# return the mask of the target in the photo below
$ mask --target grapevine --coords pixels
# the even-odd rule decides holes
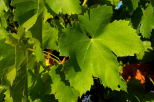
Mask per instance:
[[[89,102],[154,102],[154,71],[153,67],[154,59],[154,0],[57,0],[0,0],[0,102]]]

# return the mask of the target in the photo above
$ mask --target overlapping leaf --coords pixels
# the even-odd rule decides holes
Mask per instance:
[[[4,0],[6,1],[2,0],[0,0],[0,28],[1,26],[5,28],[7,27],[7,21],[6,12],[8,11],[8,7],[6,6],[9,6],[5,4],[9,1]]]
[[[39,5],[40,7],[39,1],[41,0],[13,0],[12,3],[13,6],[16,7],[15,15],[15,19],[17,20],[19,24],[24,26],[24,27],[28,29],[34,24],[35,24],[35,23],[37,19],[38,13],[40,8]]]
[[[143,8],[143,14],[141,22],[140,31],[142,33],[143,37],[148,38],[150,38],[152,30],[153,28],[154,30],[154,6],[153,8],[151,4],[149,4],[147,8],[144,10]]]
[[[72,14],[77,14],[81,13],[80,1],[78,0],[66,0],[68,1],[64,0],[57,0],[59,1],[55,0],[46,0],[46,4],[56,13]]]
[[[112,5],[116,5],[115,6],[119,3],[120,0],[108,0],[106,1],[110,1]]]
[[[0,40],[0,76],[4,74],[8,71],[8,68],[14,65],[15,61],[15,48],[7,44],[6,44],[4,40]]]
[[[64,30],[64,33],[60,40],[60,50],[62,55],[69,55],[70,57],[70,61],[69,63],[65,65],[64,69],[68,80],[69,80],[71,85],[77,90],[79,90],[80,94],[80,95],[90,89],[90,88],[92,84],[92,78],[93,76],[98,77],[101,79],[103,85],[109,87],[114,90],[126,90],[126,85],[125,83],[120,76],[118,70],[119,65],[114,54],[118,56],[127,56],[132,55],[136,53],[139,53],[142,49],[142,44],[134,29],[130,26],[128,21],[121,20],[119,21],[115,21],[111,23],[109,23],[109,21],[112,15],[112,12],[111,7],[107,6],[101,6],[91,10],[88,18],[88,13],[84,14],[84,16],[80,16],[79,19],[80,20],[79,24],[74,25],[74,27],[70,28]],[[95,23],[90,23],[93,22]]]
[[[52,47],[51,47],[52,43],[56,43],[54,42],[56,41],[49,41],[49,39],[54,39],[52,38],[50,37],[53,36],[58,37],[57,33],[52,32],[52,34],[50,28],[49,29],[50,25],[45,21],[43,21],[49,19],[47,18],[52,16],[48,13],[48,12],[44,5],[44,1],[42,0],[22,0],[24,1],[18,0],[13,0],[12,3],[13,6],[16,7],[15,12],[15,18],[22,27],[25,28],[26,32],[28,30],[30,30],[32,34],[32,38],[33,37],[39,40],[41,44],[42,43],[42,41],[45,46],[44,42],[46,42],[46,47],[50,47],[51,49],[58,49],[54,47],[56,47],[56,45]],[[50,38],[48,39],[47,39],[43,36],[49,36],[46,38]],[[55,39],[56,40],[58,38]],[[42,40],[43,38],[43,42]]]
[[[78,91],[77,91],[73,88],[68,85],[66,85],[66,83],[62,81],[60,73],[57,73],[55,69],[56,68],[57,68],[55,65],[49,73],[51,77],[52,81],[51,88],[52,86],[52,90],[51,92],[53,95],[54,93],[57,100],[58,98],[59,102],[76,102],[79,95]]]
[[[28,91],[27,87],[28,89],[27,84],[27,67],[28,55],[26,51],[26,50],[23,49],[23,46],[19,45],[17,47],[16,45],[15,57],[15,61],[16,75],[15,79],[12,84],[11,87],[10,92],[12,99],[13,97],[13,102],[15,102],[28,101],[28,96],[27,91]]]
[[[54,50],[58,50],[57,41],[58,43],[58,29],[50,26],[50,24],[46,22],[47,23],[43,23],[43,29],[42,36],[43,48],[46,48]]]

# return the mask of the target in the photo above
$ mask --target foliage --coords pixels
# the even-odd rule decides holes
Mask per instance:
[[[99,78],[101,82],[100,82],[105,88],[109,88],[111,96],[115,94],[114,92],[122,92],[129,96],[131,93],[127,84],[120,73],[122,65],[120,63],[118,59],[122,57],[125,58],[132,55],[138,61],[142,61],[148,52],[153,50],[153,41],[152,43],[154,24],[154,4],[152,0],[129,0],[131,1],[123,0],[122,6],[117,9],[115,9],[120,0],[45,0],[0,0],[0,101],[3,102],[67,102],[75,102],[85,93],[90,90],[94,82],[93,82],[95,78]],[[146,102],[150,102],[154,101],[151,97],[143,99]],[[137,98],[147,95],[152,96],[151,94],[136,95]],[[45,61],[49,61],[51,65],[47,65]],[[53,50],[60,54],[53,54]],[[119,96],[121,101],[125,99]]]

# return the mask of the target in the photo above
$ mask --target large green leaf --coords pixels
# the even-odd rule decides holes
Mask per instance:
[[[71,85],[77,90],[79,90],[80,94],[80,95],[90,89],[91,86],[93,82],[93,80],[92,76],[99,77],[101,80],[103,85],[110,88],[114,90],[126,90],[126,85],[119,74],[118,69],[119,71],[119,67],[115,54],[118,56],[127,56],[131,55],[131,56],[142,51],[142,43],[136,33],[134,29],[130,26],[128,21],[121,20],[119,21],[115,21],[111,23],[110,23],[105,20],[110,19],[112,12],[110,11],[112,10],[107,10],[108,6],[102,6],[92,10],[90,13],[90,17],[97,15],[98,16],[93,19],[89,19],[88,14],[84,14],[84,16],[80,17],[80,21],[79,24],[74,25],[74,27],[70,28],[64,30],[64,34],[61,36],[60,41],[60,51],[62,55],[69,55],[70,57],[70,62],[64,66],[65,74],[66,72],[66,77],[70,82]],[[88,27],[84,26],[85,23],[89,24]],[[94,24],[88,22],[94,22],[98,22]],[[93,27],[95,28],[92,32]],[[109,13],[104,13],[105,11]],[[88,19],[85,21],[86,17]],[[101,16],[102,20],[100,18]]]
[[[70,52],[71,59],[69,59],[73,62],[69,62],[72,64],[65,65],[64,69],[68,80],[70,81],[70,83],[75,89],[80,91],[80,95],[81,95],[85,92],[90,89],[91,85],[93,84],[93,80],[92,76],[98,77],[101,78],[103,85],[109,87],[113,89],[119,90],[118,86],[121,86],[121,89],[126,90],[126,87],[124,82],[120,77],[118,71],[118,64],[116,60],[116,58],[112,52],[99,41],[94,39],[91,39],[91,40],[82,33],[77,29],[72,29],[76,31],[69,32],[67,31],[67,36],[62,38],[66,40],[72,39],[74,41],[68,45],[64,45],[66,48],[66,46],[71,48],[70,49],[68,48]],[[115,80],[110,80],[110,78],[114,79]],[[76,80],[81,80],[79,81]]]
[[[7,69],[15,64],[15,48],[5,43],[5,41],[1,40],[0,41],[0,76],[4,74],[9,70]]]
[[[52,81],[51,88],[52,86],[52,90],[51,92],[53,95],[54,93],[57,100],[58,98],[59,102],[77,102],[77,99],[79,95],[78,91],[77,91],[73,88],[68,85],[63,81],[61,77],[63,76],[64,77],[61,73],[59,69],[59,71],[56,71],[57,66],[53,66],[55,67],[52,67],[52,69],[49,73],[51,77]]]
[[[64,0],[46,0],[46,3],[49,7],[51,9],[56,13],[72,14],[77,14],[81,13],[80,1],[78,0],[66,0],[68,1]]]
[[[152,30],[153,28],[154,30],[154,9],[150,3],[147,8],[144,10],[143,8],[143,14],[141,22],[140,31],[142,33],[143,37],[148,38],[150,38]]]

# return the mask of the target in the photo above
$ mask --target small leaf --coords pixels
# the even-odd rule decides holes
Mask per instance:
[[[46,1],[46,3],[50,8],[51,9],[56,13],[59,14],[57,13],[71,14],[80,14],[81,12],[80,1],[78,0],[66,0],[68,1],[64,0],[59,0],[57,1],[53,0],[55,1],[47,0]]]
[[[15,64],[15,48],[7,44],[4,44],[6,43],[2,40],[0,40],[0,76],[5,74],[8,70],[9,68]]]
[[[58,50],[58,45],[57,47],[58,39],[58,29],[53,27],[51,27],[49,23],[45,22],[44,24],[43,22],[43,30],[42,34],[43,48],[46,49],[44,48],[54,50]]]
[[[154,30],[154,6],[153,8],[151,4],[149,4],[147,8],[144,10],[143,8],[143,14],[141,22],[140,31],[143,37],[148,38],[150,38],[152,30],[153,28]]]
[[[37,62],[42,61],[43,63],[44,59],[43,51],[40,45],[39,41],[36,40],[34,46],[33,45],[34,50],[34,54],[36,58],[36,60],[39,61]]]

